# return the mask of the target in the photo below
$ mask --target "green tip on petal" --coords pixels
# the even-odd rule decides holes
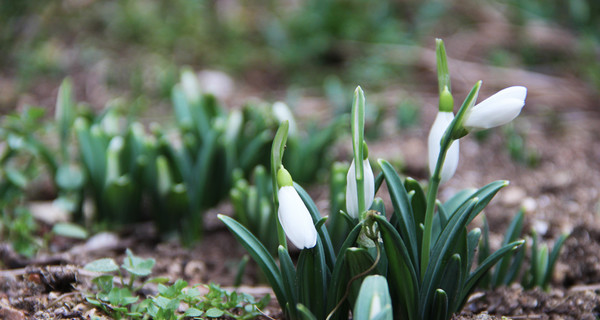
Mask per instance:
[[[439,103],[439,111],[442,112],[453,112],[454,103],[452,94],[451,93],[448,87],[449,86],[444,86],[444,89],[440,92]]]
[[[293,186],[293,180],[289,172],[282,166],[278,171],[277,174],[277,181],[280,189],[281,188],[287,186]]]
[[[363,160],[364,160],[368,159],[368,155],[369,151],[368,152],[368,147],[365,141],[363,141]]]

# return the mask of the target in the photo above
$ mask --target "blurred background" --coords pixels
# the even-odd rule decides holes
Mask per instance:
[[[330,105],[343,105],[354,87],[360,84],[371,92],[396,97],[383,103],[394,104],[421,98],[414,92],[435,94],[434,38],[444,38],[451,59],[450,68],[456,89],[465,93],[477,79],[485,79],[488,90],[495,90],[508,83],[527,85],[542,105],[566,108],[574,104],[587,107],[595,101],[600,83],[600,2],[593,0],[418,1],[404,0],[308,0],[284,1],[188,0],[60,0],[54,1],[24,0],[0,2],[0,111],[4,113],[27,104],[49,107],[54,105],[59,84],[65,76],[73,77],[76,98],[100,109],[111,99],[118,97],[152,108],[167,103],[172,86],[178,81],[180,68],[186,65],[197,71],[209,70],[218,72],[207,73],[209,82],[225,83],[225,98],[240,101],[252,94],[266,99],[285,99],[295,108],[299,97],[326,97]]]

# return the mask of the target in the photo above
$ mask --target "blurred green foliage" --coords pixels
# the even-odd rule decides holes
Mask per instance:
[[[600,6],[596,0],[550,1],[457,1],[309,0],[294,3],[271,1],[254,2],[206,0],[114,0],[110,1],[80,0],[46,1],[29,0],[25,1],[3,1],[0,5],[0,20],[4,22],[0,35],[0,67],[3,73],[16,80],[16,92],[12,100],[42,79],[58,82],[65,76],[83,72],[111,88],[130,93],[132,99],[142,95],[167,101],[172,86],[177,82],[179,66],[189,65],[195,69],[217,68],[258,85],[281,88],[291,83],[309,86],[324,83],[328,75],[336,74],[347,84],[367,83],[371,86],[386,86],[391,79],[413,80],[415,69],[399,67],[391,60],[389,48],[395,45],[422,45],[434,37],[473,31],[486,17],[486,8],[501,11],[514,25],[523,25],[528,21],[542,20],[574,31],[578,44],[576,48],[565,48],[573,54],[544,51],[531,45],[526,36],[516,36],[517,44],[507,48],[492,48],[484,54],[495,64],[537,65],[558,63],[599,84],[597,59]]]

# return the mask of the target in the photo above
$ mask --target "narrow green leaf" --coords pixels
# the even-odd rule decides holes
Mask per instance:
[[[418,308],[416,299],[419,291],[420,276],[418,274],[419,269],[414,267],[415,263],[410,261],[411,257],[400,235],[394,227],[382,216],[374,216],[380,228],[381,236],[383,240],[384,248],[388,261],[388,277],[390,285],[392,300],[394,303],[394,312],[395,316],[403,319],[417,319]]]
[[[412,210],[406,190],[400,178],[392,166],[387,161],[380,159],[378,161],[384,175],[394,209],[394,213],[393,214],[398,216],[397,220],[399,229],[398,230],[401,237],[404,241],[410,257],[409,261],[411,262],[414,269],[418,268],[419,255],[417,246],[416,225],[414,219]]]
[[[467,270],[469,270],[470,271],[473,264],[476,250],[478,247],[480,241],[481,235],[481,231],[479,228],[475,228],[468,233],[467,240],[468,255],[467,258]]]
[[[299,311],[301,316],[302,316],[301,319],[306,320],[316,320],[318,319],[307,307],[300,303],[296,305],[297,310]]]
[[[439,92],[442,92],[446,86],[449,90],[451,89],[450,82],[450,77],[445,47],[442,39],[436,39],[436,61],[438,78]]]
[[[566,240],[569,236],[569,234],[562,234],[555,242],[549,258],[546,273],[542,282],[543,283],[543,287],[545,290],[551,281],[555,266],[559,256],[561,248],[562,248]]]
[[[261,269],[267,280],[271,286],[277,298],[279,305],[284,306],[286,303],[281,273],[275,261],[268,251],[254,235],[243,226],[233,219],[227,216],[219,214],[218,217],[234,235],[252,257]]]
[[[297,267],[297,272],[299,295],[299,302],[304,305],[319,319],[325,319],[326,315],[327,286],[328,282],[327,280],[330,275],[327,267],[323,250],[322,242],[318,238],[316,246],[310,249],[306,249],[301,251]]]
[[[328,268],[332,270],[335,263],[335,255],[332,243],[327,228],[323,225],[316,227],[319,237],[323,242],[325,258],[326,258]],[[317,224],[322,218],[320,213],[316,205],[312,199],[304,189],[298,184],[294,182],[294,187],[305,204],[306,205],[313,220],[313,223]]]
[[[447,299],[447,307],[448,311],[445,318],[450,318],[453,312],[457,312],[455,304],[461,289],[463,279],[466,275],[462,269],[461,256],[458,254],[453,254],[450,258],[445,267],[443,275],[441,279],[439,289],[446,291]]]
[[[392,307],[392,303],[386,278],[379,275],[372,275],[365,278],[361,286],[354,308],[353,319],[360,320],[371,320],[375,319],[388,320],[393,320]]]
[[[508,270],[502,282],[503,285],[508,285],[515,281],[519,275],[525,257],[526,251],[526,244],[525,244],[515,249],[514,258],[509,269]]]
[[[418,225],[423,224],[425,219],[426,203],[426,197],[424,192],[419,182],[407,176],[404,183],[406,190],[409,193],[414,190],[414,194],[411,200],[411,205],[414,216],[415,224]]]
[[[335,264],[332,272],[331,281],[328,289],[327,310],[328,313],[332,311],[345,293],[347,284],[350,278],[348,268],[345,257],[346,257],[346,252],[356,241],[361,231],[364,222],[360,222],[351,231],[342,245],[336,258]],[[336,311],[337,312],[332,315],[331,320],[346,320],[348,311],[348,303],[344,302]]]
[[[500,259],[508,253],[524,243],[523,239],[506,245],[497,250],[482,262],[467,278],[457,301],[461,302],[457,305],[459,311],[463,307],[467,300],[469,295],[483,275],[487,273],[492,266]]]
[[[502,244],[503,245],[516,241],[521,234],[524,215],[524,211],[520,210],[518,214],[513,218],[509,226],[506,231]],[[499,261],[494,271],[492,278],[492,284],[495,288],[501,285],[507,285],[507,283],[502,283],[506,276],[511,263],[512,257],[511,255],[507,255]]]
[[[289,129],[289,122],[286,120],[281,123],[275,135],[272,146],[271,153],[271,173],[272,181],[273,203],[274,201],[273,211],[277,212],[279,207],[278,194],[277,174],[282,164],[282,160]],[[282,226],[277,215],[276,214],[277,226],[277,232],[279,244],[286,248],[287,248],[287,244]]]
[[[283,287],[286,298],[286,303],[293,305],[297,305],[298,301],[298,287],[296,271],[292,261],[286,248],[279,246],[278,250],[282,280]],[[297,309],[290,308],[291,315],[288,315],[293,319],[297,318]]]
[[[431,258],[427,266],[425,274],[423,277],[423,287],[420,295],[421,307],[420,313],[424,316],[433,306],[433,297],[435,290],[439,288],[442,274],[445,267],[445,262],[453,252],[461,236],[465,231],[468,220],[477,204],[476,198],[469,202],[468,205],[461,207],[457,213],[451,217],[447,225],[440,235],[438,240],[434,245],[431,251]]]
[[[431,310],[432,314],[430,318],[423,318],[425,319],[440,320],[444,320],[448,319],[448,297],[445,291],[441,289],[436,289],[433,299],[433,306]]]

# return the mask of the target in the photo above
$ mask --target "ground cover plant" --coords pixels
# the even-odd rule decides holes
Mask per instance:
[[[188,282],[178,279],[170,286],[164,285],[169,279],[162,278],[149,278],[140,284],[136,282],[137,278],[146,278],[151,275],[155,262],[154,258],[144,259],[134,255],[128,248],[122,266],[117,265],[113,259],[105,258],[93,261],[87,264],[84,269],[101,274],[92,280],[96,286],[96,294],[86,297],[87,302],[101,309],[106,313],[116,319],[146,319],[150,316],[154,319],[174,319],[191,318],[195,319],[228,317],[241,320],[252,319],[261,314],[260,310],[268,304],[270,298],[267,294],[261,301],[255,302],[254,298],[247,294],[227,291],[212,283],[206,287],[210,290],[204,295],[196,288],[200,285],[188,287]],[[157,294],[153,296],[141,298],[137,295],[147,283],[158,283]],[[181,303],[188,305],[183,313],[179,311]],[[115,281],[115,271],[119,276],[119,281]],[[125,278],[125,270],[129,277]]]

